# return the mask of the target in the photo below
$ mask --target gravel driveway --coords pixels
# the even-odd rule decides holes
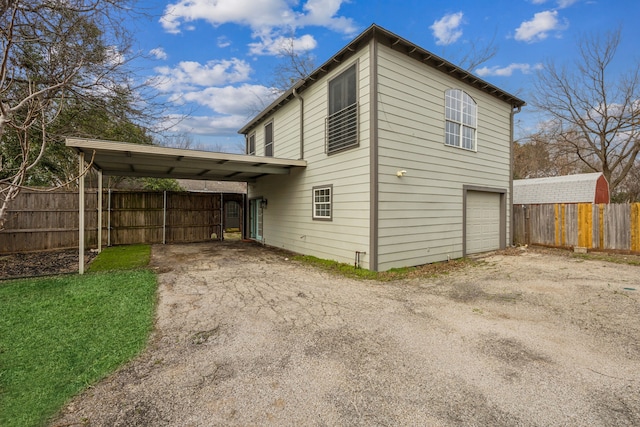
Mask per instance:
[[[70,403],[53,425],[128,426],[371,426],[606,426],[640,426],[640,267],[577,259],[528,250],[517,256],[495,254],[474,265],[442,276],[384,283],[344,279],[286,259],[287,255],[245,242],[153,246],[152,265],[161,273],[156,328],[147,352]]]

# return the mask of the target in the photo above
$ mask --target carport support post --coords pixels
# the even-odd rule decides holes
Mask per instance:
[[[102,222],[102,213],[103,203],[102,199],[103,189],[103,174],[101,169],[98,170],[98,175],[97,210],[97,249],[99,254],[101,252],[102,242],[102,235],[101,231],[102,227],[101,228]]]
[[[79,259],[79,273],[80,275],[84,274],[84,250],[85,242],[84,238],[85,218],[85,214],[84,210],[85,206],[85,188],[83,171],[84,167],[84,152],[79,152],[79,175],[78,179],[79,193]]]

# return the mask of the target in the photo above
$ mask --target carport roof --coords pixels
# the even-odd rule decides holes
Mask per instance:
[[[67,138],[66,145],[85,155],[85,161],[93,161],[93,166],[102,171],[103,175],[118,176],[186,179],[200,179],[224,181],[252,181],[263,176],[276,174],[283,175],[288,174],[293,167],[306,167],[307,161],[275,158],[171,148],[157,146],[89,139]]]

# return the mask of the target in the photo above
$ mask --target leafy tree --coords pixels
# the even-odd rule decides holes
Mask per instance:
[[[633,168],[640,149],[640,66],[635,65],[623,75],[614,75],[611,68],[620,43],[620,29],[601,36],[587,36],[578,41],[579,58],[575,64],[559,66],[549,61],[543,70],[539,73],[531,103],[551,118],[545,131],[558,154],[575,157],[589,171],[601,171],[609,183],[612,195]]]
[[[64,132],[73,135],[87,131],[90,127],[98,124],[99,108],[105,108],[109,117],[108,123],[120,123],[119,131],[136,128],[130,117],[132,103],[127,103],[133,92],[125,65],[130,43],[129,34],[123,26],[123,17],[131,8],[131,0],[13,0],[0,2],[0,140],[1,144],[0,181],[0,229],[2,229],[8,205],[25,185],[45,183],[49,180],[48,175],[57,174],[60,168],[65,168],[62,143],[52,144]],[[75,128],[67,127],[74,121],[87,120]],[[87,108],[87,114],[73,114]]]

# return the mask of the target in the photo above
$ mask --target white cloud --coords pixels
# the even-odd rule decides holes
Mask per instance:
[[[461,37],[463,32],[460,28],[462,24],[463,12],[458,12],[445,15],[440,19],[435,21],[429,28],[431,29],[436,40],[436,45],[448,45],[454,43]]]
[[[550,31],[559,31],[564,29],[568,26],[560,22],[558,18],[558,11],[544,11],[535,14],[532,20],[523,22],[516,30],[515,37],[516,40],[531,43],[543,40],[547,38]]]
[[[236,58],[229,60],[213,60],[203,64],[193,61],[183,61],[173,68],[166,66],[155,68],[157,75],[152,82],[156,88],[162,92],[177,92],[187,90],[192,90],[198,87],[205,87],[216,86],[247,81],[252,71],[251,66],[246,62]]]
[[[105,55],[106,59],[105,60],[106,63],[112,66],[124,64],[125,60],[124,56],[117,46],[109,46],[106,48]]]
[[[308,25],[328,27],[335,31],[347,34],[352,34],[357,30],[351,18],[336,16],[342,4],[346,0],[307,0],[303,7],[305,13],[299,16],[298,23],[302,26],[308,26]]]
[[[157,59],[161,60],[165,60],[169,57],[168,56],[166,52],[163,48],[159,47],[161,48],[156,48],[152,49],[149,53],[155,57]]]
[[[351,18],[336,16],[344,0],[308,0],[300,7],[298,2],[287,0],[180,0],[175,3],[167,5],[160,21],[165,30],[170,33],[180,33],[182,25],[198,20],[202,20],[214,26],[230,23],[248,26],[255,32],[270,31],[275,28],[297,28],[309,25],[327,27],[343,33],[350,34],[357,31]]]
[[[519,71],[523,74],[529,74],[536,70],[539,70],[543,68],[543,65],[539,63],[534,65],[523,63],[513,63],[505,67],[500,67],[496,66],[492,67],[484,67],[476,69],[475,72],[477,75],[482,77],[487,76],[511,76],[515,71]]]
[[[251,112],[262,110],[265,102],[270,102],[274,96],[273,90],[265,86],[245,84],[240,86],[210,87],[200,91],[193,91],[174,96],[175,101],[179,98],[184,102],[190,102],[207,107],[217,113],[225,115],[239,115],[243,117],[245,121]]]
[[[557,0],[556,3],[557,5],[560,9],[569,7],[578,2],[580,0]],[[548,0],[531,0],[531,3],[535,5],[543,5],[541,4],[547,3]]]
[[[246,117],[240,115],[230,116],[192,116],[184,117],[175,115],[166,118],[164,123],[166,127],[170,127],[172,132],[180,133],[183,132],[196,135],[236,136],[238,130],[247,123]]]
[[[278,56],[293,48],[294,52],[298,53],[312,50],[317,47],[317,42],[313,36],[307,34],[301,37],[292,39],[288,37],[280,36],[274,37],[267,35],[261,37],[261,42],[249,43],[250,53],[254,55],[269,55]],[[292,42],[294,46],[290,46]]]
[[[221,48],[225,48],[230,46],[232,44],[230,40],[225,36],[221,36],[217,38],[217,46]]]
[[[169,101],[176,104],[191,103],[208,108],[212,111],[211,115],[190,116],[184,117],[176,115],[167,119],[172,131],[177,132],[186,132],[201,135],[237,135],[237,131],[246,124],[255,113],[263,109],[266,103],[270,103],[275,97],[274,91],[266,86],[245,84],[237,87],[231,86],[208,88],[201,91],[194,91],[183,93],[176,93],[170,96]]]
[[[580,0],[558,0],[557,2],[558,8],[566,8],[571,6],[579,1]]]

